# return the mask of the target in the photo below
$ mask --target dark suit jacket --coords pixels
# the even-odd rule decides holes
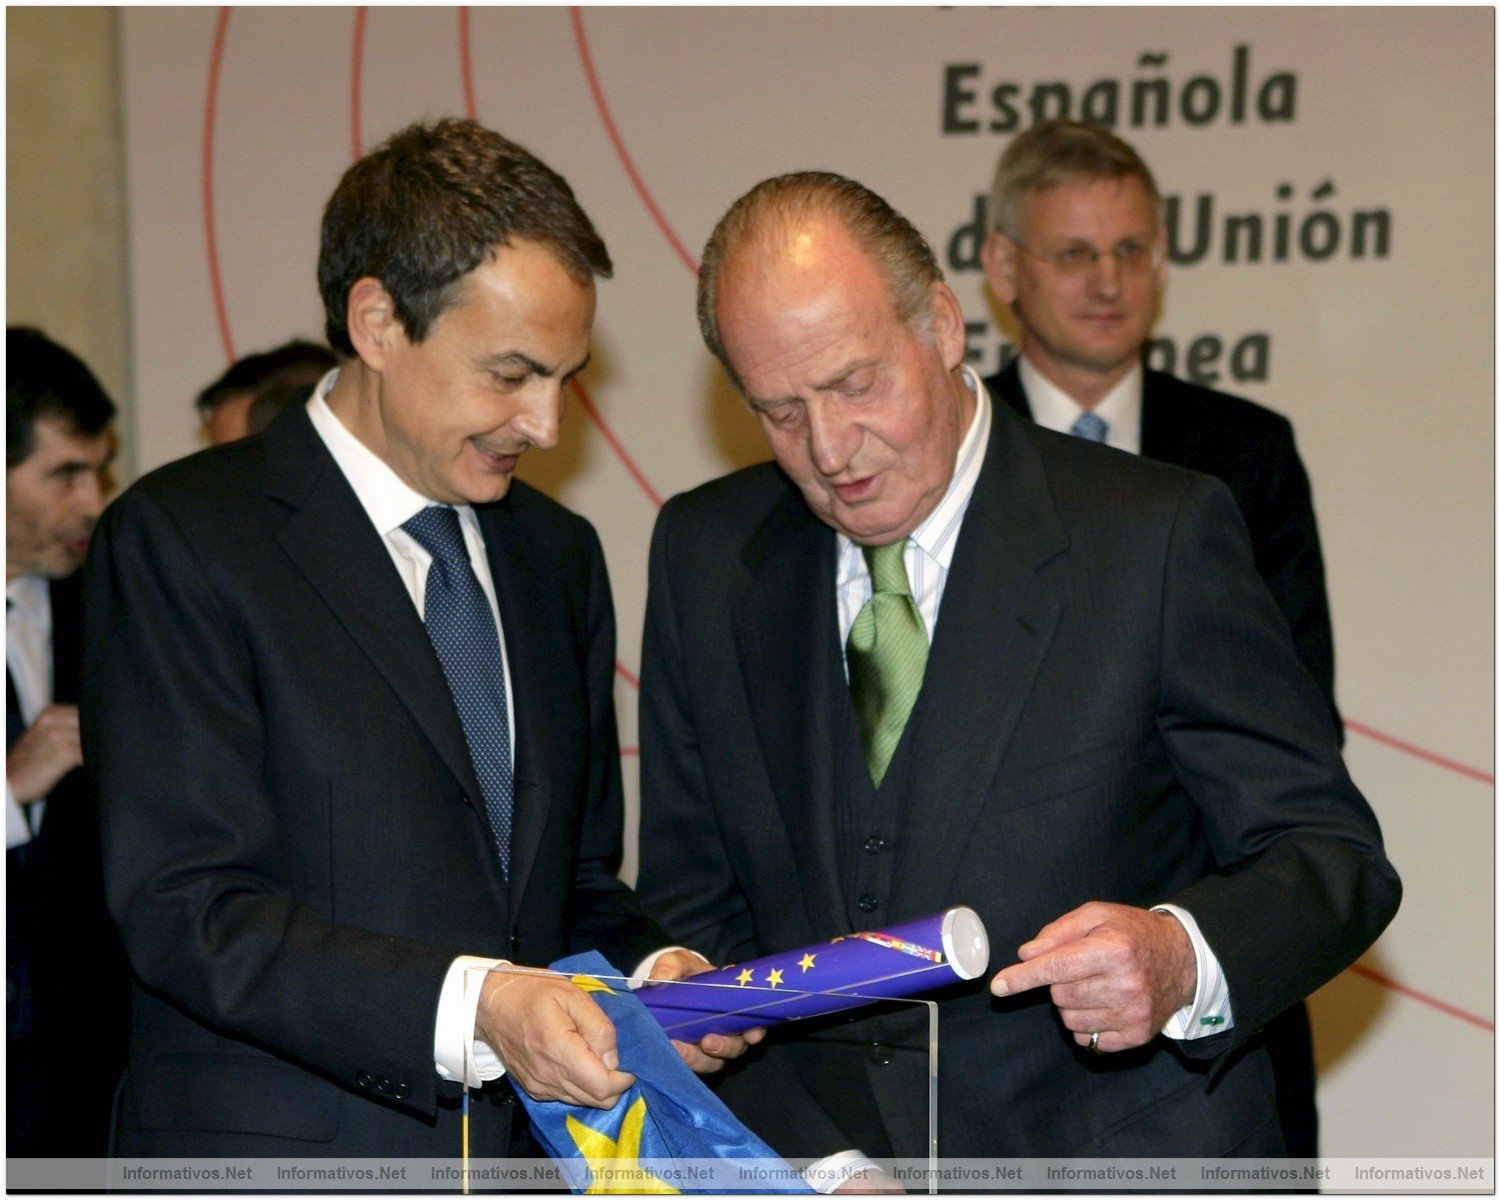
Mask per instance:
[[[1184,382],[1167,373],[1144,371],[1140,435],[1142,455],[1214,475],[1228,486],[1248,527],[1256,567],[1290,627],[1297,654],[1325,695],[1343,743],[1343,726],[1334,695],[1333,641],[1322,556],[1308,477],[1296,448],[1291,425],[1286,418],[1250,401]],[[1278,1103],[1290,1157],[1317,1157],[1318,1151],[1315,1072],[1307,1007],[1299,1003],[1267,1024],[1266,1037],[1276,1077]],[[1033,415],[1015,360],[984,382],[992,395],[1029,420]]]
[[[922,690],[885,782],[873,795],[861,762],[840,656],[834,590],[835,539],[771,464],[749,469],[670,501],[654,532],[642,677],[642,894],[670,931],[716,960],[731,962],[968,903],[988,926],[995,970],[1046,923],[1092,898],[1135,905],[1178,902],[1195,916],[1230,980],[1235,1027],[1216,1037],[1094,1057],[1077,1049],[1043,990],[995,1002],[982,979],[949,991],[941,1010],[940,1151],[946,1155],[1208,1155],[1280,1152],[1269,1069],[1256,1030],[1352,962],[1389,922],[1400,896],[1374,817],[1342,767],[1334,725],[1253,565],[1242,519],[1219,481],[1041,430],[997,405],[987,455],[958,539]],[[911,1034],[900,1018],[879,1018],[838,1047],[788,1041],[735,1074],[733,1099],[783,1154],[816,1156],[845,1148],[925,1154],[924,1055],[892,1053]]]
[[[129,1010],[129,973],[119,939],[105,907],[97,810],[81,769],[64,776],[47,797],[42,821],[31,841],[7,854],[8,1078],[7,1123],[11,1156],[102,1156],[106,1150],[112,1098],[125,1061]],[[82,638],[81,574],[77,573],[50,585],[54,704],[78,703]],[[58,1068],[57,1046],[77,1043],[86,1037],[89,1072],[84,1084]]]
[[[102,794],[109,898],[139,980],[119,1150],[130,1154],[457,1154],[456,1086],[442,1084],[433,1067],[434,1020],[440,984],[453,956],[468,952],[537,965],[589,946],[626,958],[663,943],[615,872],[620,850],[622,801],[612,689],[616,643],[610,593],[598,538],[586,522],[518,482],[504,501],[478,510],[502,616],[515,700],[516,796],[510,881],[503,882],[458,716],[419,616],[370,520],[300,407],[255,438],[168,465],[135,484],[103,516],[89,568],[84,744]],[[473,1153],[505,1153],[513,1106],[479,1106]]]
[[[1290,626],[1297,653],[1325,695],[1342,732],[1334,696],[1334,652],[1324,567],[1308,476],[1296,448],[1291,424],[1285,417],[1251,401],[1191,384],[1171,375],[1147,369],[1144,378],[1141,421],[1141,455],[1213,475],[1225,483],[1238,504],[1249,531],[1256,567]],[[1015,360],[984,382],[992,397],[1029,419],[1032,415]]]

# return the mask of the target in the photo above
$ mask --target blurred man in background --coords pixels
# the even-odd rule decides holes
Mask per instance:
[[[7,1155],[93,1157],[105,1153],[110,1104],[124,1061],[128,1020],[128,974],[116,934],[104,908],[97,814],[82,772],[78,707],[82,634],[79,570],[107,495],[114,406],[86,364],[36,329],[7,329],[7,1053]]]
[[[212,445],[221,445],[260,431],[282,408],[297,400],[305,400],[318,380],[337,364],[336,356],[326,347],[302,340],[292,340],[272,349],[242,357],[200,393],[195,403],[206,440]]]

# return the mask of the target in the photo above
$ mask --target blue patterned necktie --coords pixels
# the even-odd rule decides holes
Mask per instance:
[[[1070,429],[1071,434],[1096,443],[1105,443],[1109,428],[1108,423],[1093,412],[1089,411],[1079,416]]]
[[[456,511],[446,506],[428,506],[401,526],[433,556],[425,587],[424,622],[456,705],[503,870],[508,873],[514,796],[513,762],[508,723],[504,666],[494,614],[470,562]]]

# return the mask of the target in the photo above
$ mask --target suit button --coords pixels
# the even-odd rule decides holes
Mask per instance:
[[[375,1085],[376,1090],[384,1094],[389,1094],[393,1091],[391,1081],[384,1076],[376,1078]]]
[[[410,1090],[409,1086],[403,1083],[397,1083],[394,1088],[393,1094],[396,1099],[404,1099],[408,1098],[410,1094]]]
[[[870,1061],[877,1066],[887,1066],[891,1064],[892,1058],[890,1049],[877,1042],[870,1045],[869,1054]]]
[[[360,1071],[356,1077],[356,1082],[358,1086],[368,1089],[373,1085],[373,1078],[366,1072]]]
[[[492,1100],[495,1105],[502,1107],[506,1107],[511,1106],[515,1101],[514,1093],[507,1089],[505,1092],[492,1093]]]
[[[510,954],[512,959],[519,959],[521,942],[518,932],[512,932],[510,936]]]
[[[864,850],[868,853],[875,855],[880,853],[889,847],[889,842],[885,839],[878,836],[870,836],[864,844]]]
[[[869,894],[865,894],[858,899],[857,906],[860,911],[868,914],[873,912],[880,907],[881,903],[879,899]]]

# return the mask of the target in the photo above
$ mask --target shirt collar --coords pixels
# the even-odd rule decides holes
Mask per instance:
[[[322,378],[306,404],[309,418],[381,536],[385,537],[417,513],[436,502],[411,489],[388,465],[353,434],[327,404],[326,397],[337,379],[339,372],[337,367]],[[461,516],[466,514],[467,505],[457,508]]]
[[[945,571],[949,568],[961,523],[983,465],[992,421],[991,401],[979,376],[966,365],[961,368],[964,381],[976,400],[975,413],[957,452],[953,476],[942,499],[934,510],[910,534],[910,540],[919,547]],[[840,533],[838,539],[841,583],[847,570],[858,572],[866,570],[859,546]]]
[[[1139,453],[1144,371],[1138,361],[1092,410],[1109,425],[1108,445]],[[1019,373],[1033,419],[1038,425],[1067,434],[1076,420],[1086,410],[1064,391],[1048,380],[1023,353],[1019,361]]]
[[[956,455],[953,477],[940,503],[912,533],[911,539],[946,571],[950,566],[959,528],[978,478],[988,443],[992,417],[990,401],[985,388],[976,373],[966,366],[962,368],[964,381],[975,396],[975,414]]]
[[[40,576],[19,576],[7,582],[6,593],[9,612],[31,623],[37,623],[47,618],[50,612],[50,580]]]

